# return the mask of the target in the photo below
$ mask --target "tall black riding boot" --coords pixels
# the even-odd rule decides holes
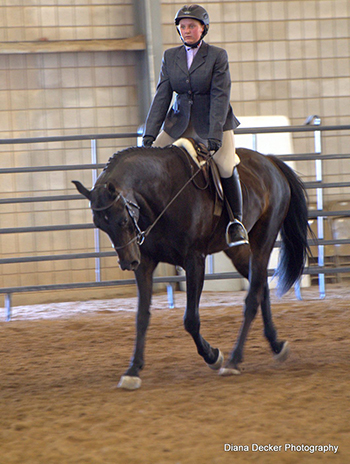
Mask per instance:
[[[241,185],[237,168],[234,168],[233,175],[229,178],[221,178],[224,194],[231,210],[229,211],[230,221],[226,229],[226,240],[229,246],[231,247],[249,243],[248,234],[242,222],[243,213],[242,196]]]

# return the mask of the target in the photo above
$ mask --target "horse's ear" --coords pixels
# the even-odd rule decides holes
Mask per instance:
[[[76,187],[79,193],[80,193],[89,200],[91,199],[91,192],[78,181],[72,181],[72,182]]]

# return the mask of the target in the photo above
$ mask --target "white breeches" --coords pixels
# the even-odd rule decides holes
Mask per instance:
[[[214,154],[214,159],[218,167],[219,171],[221,177],[226,178],[231,177],[235,166],[239,164],[240,160],[235,151],[234,130],[223,131],[222,147]],[[173,143],[176,140],[169,136],[165,131],[161,131],[154,143],[154,146],[159,147],[164,147]],[[191,137],[207,146],[207,140],[198,137],[191,124],[181,136],[182,137]]]

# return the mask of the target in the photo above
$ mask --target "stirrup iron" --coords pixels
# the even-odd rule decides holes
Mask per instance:
[[[247,232],[242,222],[237,219],[232,219],[228,224],[226,228],[226,233],[225,235],[226,241],[229,247],[239,246],[245,244],[249,244],[249,241]],[[240,235],[237,240],[232,241],[230,235],[230,226],[237,224],[240,226],[241,232],[240,230]]]

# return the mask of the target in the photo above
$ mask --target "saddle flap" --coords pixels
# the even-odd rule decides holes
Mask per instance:
[[[209,162],[211,175],[215,189],[221,201],[225,200],[224,199],[224,194],[220,176],[218,168],[213,158],[210,158]]]

